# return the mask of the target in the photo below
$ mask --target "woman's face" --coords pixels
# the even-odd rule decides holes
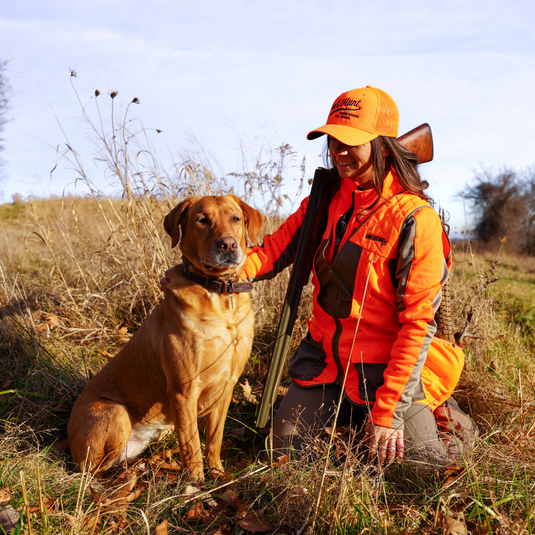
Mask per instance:
[[[339,173],[340,177],[345,178],[349,178],[355,181],[364,189],[370,189],[374,187],[373,182],[373,159],[372,146],[370,142],[355,146],[348,146],[329,136],[329,151],[332,159]]]

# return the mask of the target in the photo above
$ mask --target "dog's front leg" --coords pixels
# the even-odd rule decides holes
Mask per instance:
[[[194,395],[176,394],[168,395],[171,402],[171,411],[175,427],[175,431],[179,444],[182,467],[192,479],[203,480],[203,464],[201,446],[198,429],[197,418],[197,408]]]
[[[208,466],[213,477],[224,474],[224,469],[220,459],[220,455],[224,431],[224,425],[232,397],[232,391],[231,394],[221,403],[215,407],[213,411],[208,414],[206,420],[206,439],[205,454]]]

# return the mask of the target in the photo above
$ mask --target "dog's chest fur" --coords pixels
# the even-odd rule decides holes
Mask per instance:
[[[253,338],[254,317],[248,293],[220,295],[197,285],[192,287],[190,281],[178,280],[176,287],[172,278],[169,288],[175,296],[177,309],[171,316],[179,319],[169,340],[174,352],[195,356],[187,365],[175,371],[181,375],[181,381],[192,386],[199,393],[198,409],[200,417],[217,403],[230,394],[239,377],[250,354]],[[204,306],[198,307],[199,301]]]

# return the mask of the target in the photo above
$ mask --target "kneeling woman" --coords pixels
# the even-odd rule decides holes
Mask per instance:
[[[333,173],[338,176],[339,186],[330,204],[327,227],[315,257],[313,272],[313,316],[309,322],[309,330],[291,361],[289,371],[293,382],[274,419],[274,448],[279,452],[292,445],[299,450],[311,434],[323,433],[341,399],[337,425],[365,426],[365,438],[370,447],[370,455],[390,462],[406,453],[418,458],[441,459],[448,455],[448,444],[441,438],[439,431],[453,432],[447,420],[461,422],[455,431],[471,432],[471,422],[449,398],[458,380],[463,365],[462,350],[433,337],[437,328],[433,318],[441,300],[441,286],[447,280],[450,251],[438,215],[431,207],[424,191],[429,185],[418,174],[416,156],[398,143],[398,110],[393,100],[380,89],[368,87],[346,92],[336,99],[329,113],[327,124],[309,133],[308,140],[326,135]],[[273,235],[265,237],[262,245],[250,249],[244,275],[250,282],[271,278],[293,262],[308,201],[304,199],[298,210],[287,219]],[[435,416],[447,412],[446,425],[438,428]],[[454,436],[449,444],[455,446],[458,441]]]

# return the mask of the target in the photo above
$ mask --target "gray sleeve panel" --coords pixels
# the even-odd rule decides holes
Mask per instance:
[[[396,290],[396,303],[399,314],[405,310],[405,299],[406,289],[415,253],[416,220],[414,214],[422,208],[418,208],[408,215],[401,230],[398,247],[398,261],[395,277],[398,282]],[[394,412],[392,424],[394,428],[404,429],[404,413],[406,408],[411,405],[413,401],[417,401],[425,399],[421,378],[421,372],[426,360],[429,347],[437,328],[434,319],[428,323],[428,331],[424,338],[423,343],[409,379]],[[430,303],[436,313],[442,299],[442,294],[440,289]],[[447,279],[448,269],[444,259],[441,277],[442,284]]]

